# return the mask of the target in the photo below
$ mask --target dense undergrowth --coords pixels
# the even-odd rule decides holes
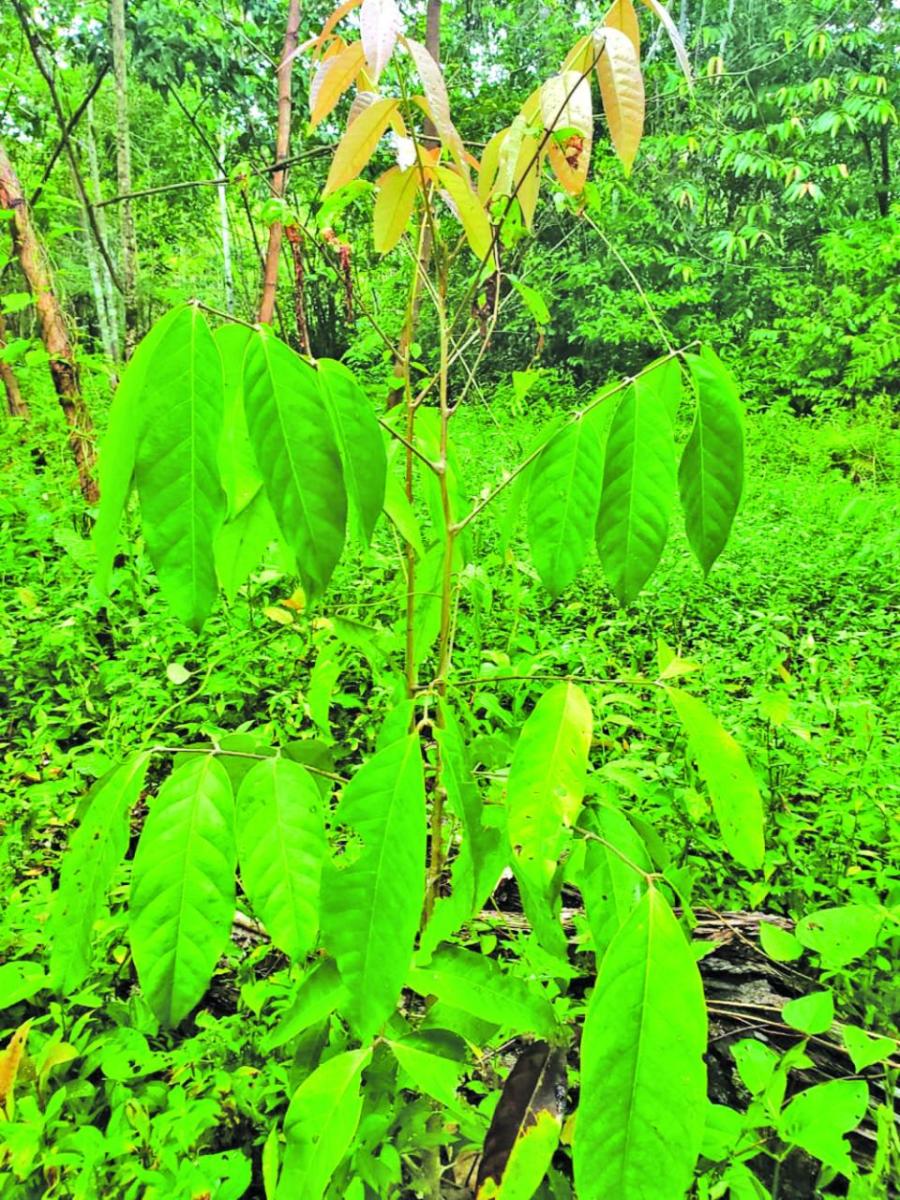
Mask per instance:
[[[19,1088],[14,1120],[1,1125],[10,1169],[0,1182],[2,1197],[96,1196],[135,1196],[264,1195],[267,1156],[246,1157],[280,1114],[320,1028],[293,1037],[285,1015],[292,992],[290,972],[266,943],[237,932],[207,1000],[181,1030],[163,1033],[130,978],[123,903],[129,867],[118,876],[110,912],[101,924],[91,982],[62,1002],[42,988],[50,898],[66,836],[92,782],[141,745],[183,745],[251,730],[302,746],[300,758],[340,775],[372,742],[386,707],[402,693],[402,632],[395,626],[398,546],[386,522],[366,556],[339,566],[326,611],[304,611],[274,560],[229,607],[223,604],[195,639],[163,607],[135,523],[117,568],[108,606],[90,592],[91,549],[69,485],[68,464],[49,399],[34,412],[44,448],[36,465],[13,421],[3,427],[0,561],[3,593],[0,657],[3,690],[0,873],[5,901],[0,920],[0,1002],[7,1029],[33,1020],[32,1078]],[[900,544],[897,434],[890,412],[876,409],[801,420],[778,408],[750,415],[747,494],[730,544],[705,584],[676,530],[652,584],[629,610],[618,610],[593,567],[553,605],[539,588],[518,533],[484,525],[475,567],[464,572],[458,602],[456,699],[467,718],[477,770],[489,787],[548,676],[578,676],[599,715],[592,752],[592,788],[617,787],[660,830],[698,908],[763,911],[795,920],[828,906],[900,903],[897,825],[900,797],[896,605]],[[765,873],[752,876],[725,859],[681,735],[651,691],[660,640],[699,666],[691,681],[743,744],[766,795],[768,852]],[[870,951],[818,976],[833,991],[839,1020],[889,1033],[900,1003],[887,934]],[[361,1128],[356,1170],[374,1186],[388,1186],[429,1143],[430,1104],[421,1097],[376,1113]],[[498,403],[464,413],[457,435],[467,491],[474,497],[533,437],[536,412],[512,416]],[[483,1078],[466,1085],[474,1104],[488,1092]],[[474,934],[488,953],[497,939],[487,926]],[[532,950],[514,969],[541,970]],[[560,1175],[546,1195],[568,1195]]]

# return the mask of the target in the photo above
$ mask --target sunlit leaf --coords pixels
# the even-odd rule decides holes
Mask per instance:
[[[631,0],[615,0],[602,22],[605,27],[617,29],[628,37],[634,47],[636,59],[640,60],[640,33],[637,15]]]
[[[706,1117],[706,1010],[699,970],[684,935],[661,893],[653,888],[646,893],[604,955],[585,1021],[581,1050],[581,1091],[574,1138],[575,1185],[580,1200],[683,1200],[692,1180]]]
[[[344,789],[335,820],[350,831],[350,840],[341,861],[327,865],[323,877],[323,894],[329,898],[320,915],[324,942],[336,959],[350,996],[345,1012],[361,1041],[375,1035],[394,1009],[412,960],[413,946],[422,911],[425,883],[425,800],[423,770],[418,736],[407,735],[370,757]]]
[[[382,254],[388,253],[399,242],[409,223],[421,177],[418,167],[412,166],[402,170],[396,166],[391,168],[379,178],[373,220],[373,239],[375,251]]]
[[[611,141],[626,175],[630,172],[642,136],[645,102],[643,81],[635,48],[627,35],[612,27],[604,27],[595,32],[595,45],[599,53],[596,68]]]
[[[342,138],[335,152],[323,193],[327,196],[354,180],[368,163],[397,109],[399,101],[389,98],[382,98],[374,101],[352,121]]]
[[[135,856],[129,906],[129,937],[140,983],[147,1000],[159,1020],[170,1027],[182,1020],[202,997],[230,934],[235,907],[235,871],[237,859],[234,837],[234,800],[229,777],[213,755],[202,755],[189,761],[166,780],[149,809]]]
[[[362,46],[364,50],[367,69],[373,84],[377,84],[380,76],[390,60],[396,44],[398,36],[404,27],[403,18],[394,0],[363,0],[360,15],[360,30]]]
[[[778,1136],[787,1143],[801,1147],[807,1154],[848,1177],[855,1175],[856,1170],[850,1155],[851,1144],[843,1135],[855,1129],[862,1121],[868,1108],[869,1090],[865,1081],[839,1079],[815,1085],[794,1096],[780,1115],[777,1128]]]
[[[368,544],[384,505],[387,468],[387,461],[383,438],[372,402],[351,371],[341,363],[331,359],[321,358],[317,360],[317,372],[320,386],[340,450],[344,478],[351,513],[363,542]]]
[[[544,129],[553,132],[575,131],[583,136],[590,134],[593,122],[590,83],[576,71],[566,71],[550,77],[541,87],[541,112]]]
[[[750,870],[758,870],[762,866],[765,854],[763,805],[756,779],[741,748],[702,701],[678,688],[666,687],[666,692],[688,736],[690,749],[696,760],[699,773],[709,789],[714,812],[727,849],[737,861]]]
[[[481,261],[489,256],[493,243],[493,230],[487,214],[466,180],[450,168],[438,167],[435,170],[442,187],[446,190],[452,200],[455,211],[463,227],[467,241],[474,255]]]
[[[353,42],[337,54],[321,60],[310,88],[310,123],[313,128],[332,111],[345,91],[352,86],[363,64],[364,58],[363,45],[359,42]]]
[[[440,67],[426,47],[413,39],[404,38],[404,43],[414,62],[422,83],[434,125],[442,142],[453,158],[467,183],[469,174],[467,161],[462,141],[451,118],[448,94]]]

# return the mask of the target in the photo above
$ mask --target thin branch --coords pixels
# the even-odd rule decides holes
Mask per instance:
[[[433,473],[439,474],[439,466],[423,453],[410,441],[387,421],[383,418],[379,417],[378,422],[390,435],[407,449],[407,451],[419,458]]]
[[[91,87],[66,124],[37,185],[28,202],[32,209],[39,199],[60,154],[68,145],[70,137],[99,89],[109,70],[110,64],[108,60],[101,67]]]

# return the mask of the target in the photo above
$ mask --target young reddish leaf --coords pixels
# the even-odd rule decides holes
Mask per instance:
[[[614,0],[612,5],[603,22],[604,27],[616,29],[625,34],[633,44],[636,58],[640,60],[640,35],[637,15],[631,0]]]
[[[450,168],[436,167],[436,173],[442,186],[449,195],[466,236],[467,242],[478,260],[483,261],[489,256],[493,243],[493,229],[486,213],[467,181]]]
[[[642,136],[645,102],[643,80],[634,46],[625,33],[613,28],[603,28],[594,33],[598,49],[602,38],[602,50],[597,61],[597,73],[611,140],[626,174],[629,174]]]
[[[445,83],[439,66],[425,46],[409,38],[404,38],[404,44],[412,57],[423,85],[434,124],[443,144],[457,163],[466,179],[468,179],[468,166],[462,141],[451,119],[449,101]]]
[[[404,26],[403,18],[394,0],[363,0],[360,16],[361,41],[372,82],[376,84],[382,72],[388,64],[395,48],[398,37]]]
[[[692,89],[692,73],[689,58],[681,36],[675,23],[665,7],[657,0],[643,0],[644,4],[651,9],[663,25],[669,37],[675,51],[676,57],[688,84]]]
[[[548,1168],[557,1144],[564,1114],[567,1076],[565,1050],[537,1040],[521,1053],[505,1083],[486,1136],[476,1184],[476,1200],[508,1197],[526,1200],[536,1191]],[[529,1153],[529,1143],[533,1144],[538,1153]]]
[[[420,173],[417,167],[413,166],[402,170],[398,167],[392,167],[380,177],[377,184],[378,192],[375,204],[373,223],[374,246],[377,253],[386,254],[396,246],[406,229],[413,210],[417,188],[420,181]]]
[[[326,58],[320,63],[310,89],[310,123],[314,127],[332,111],[342,95],[354,82],[362,66],[364,57],[360,42],[354,42],[335,55]]]
[[[398,107],[397,99],[383,98],[374,101],[352,121],[339,143],[331,164],[323,195],[327,196],[356,178],[369,161]]]

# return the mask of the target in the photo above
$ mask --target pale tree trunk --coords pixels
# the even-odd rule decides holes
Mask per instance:
[[[82,494],[89,504],[98,500],[98,489],[92,474],[95,460],[92,421],[81,394],[79,377],[62,311],[53,291],[49,263],[32,225],[21,185],[4,148],[0,142],[0,208],[12,212],[11,228],[14,250],[35,303],[43,343],[48,355],[52,381],[69,428],[69,442],[77,469]]]
[[[102,270],[93,240],[88,247],[88,261],[97,308],[101,339],[106,355],[114,362],[118,360],[118,341],[116,331],[116,302],[108,274]],[[93,106],[91,102],[86,110],[86,139],[91,186],[92,199],[95,205],[102,199],[99,166],[93,117]],[[105,241],[107,235],[104,210],[95,209],[98,226]]]
[[[276,164],[287,158],[290,146],[291,104],[291,80],[294,60],[293,55],[299,41],[300,9],[299,0],[290,0],[285,37],[278,72],[278,111],[276,141]],[[261,323],[271,323],[275,308],[280,254],[283,232],[282,222],[274,222],[270,227],[264,268],[263,289],[258,318]],[[283,168],[273,173],[271,181],[271,195],[281,199],[285,194],[287,170]]]
[[[232,316],[234,309],[234,288],[230,228],[227,200],[227,193],[226,186],[224,183],[218,187],[218,200],[223,260],[223,270],[226,312]],[[224,177],[224,166],[226,155],[226,141],[224,125],[220,130],[218,153]]]
[[[109,0],[109,15],[115,86],[116,126],[117,187],[120,195],[128,195],[132,190],[131,153],[128,104],[127,49],[125,29],[125,0]],[[129,360],[137,340],[138,322],[136,277],[137,273],[137,243],[131,200],[125,199],[121,203],[122,285],[124,316],[124,359]]]
[[[27,420],[30,416],[29,407],[22,394],[16,377],[9,363],[3,359],[2,353],[6,347],[6,326],[4,316],[0,312],[0,377],[6,394],[7,408],[10,416],[23,418]]]

